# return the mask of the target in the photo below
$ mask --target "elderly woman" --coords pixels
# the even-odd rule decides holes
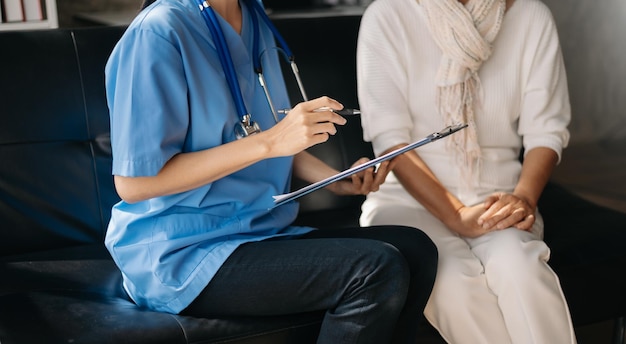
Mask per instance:
[[[397,158],[391,174],[378,192],[368,195],[363,207],[361,225],[393,224],[421,227],[437,245],[440,256],[436,282],[425,311],[426,317],[449,343],[576,343],[568,308],[557,277],[547,264],[551,252],[542,239],[543,223],[537,208],[538,199],[569,138],[570,107],[565,72],[555,25],[547,7],[538,0],[376,0],[366,11],[361,23],[357,56],[359,97],[365,138],[371,140],[377,155],[402,146],[443,125],[461,122],[470,125],[446,141],[434,143]],[[518,159],[523,150],[523,163]]]

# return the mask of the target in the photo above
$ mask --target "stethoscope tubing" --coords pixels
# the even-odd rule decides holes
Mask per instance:
[[[226,74],[226,79],[237,108],[237,111],[242,121],[249,115],[245,105],[238,80],[236,74],[233,62],[225,39],[215,12],[207,1],[198,0],[199,7],[209,30],[214,39],[220,62]]]
[[[304,101],[309,101],[308,97],[305,92],[303,83],[300,76],[299,70],[295,61],[295,57],[293,54],[286,41],[258,2],[254,0],[249,0],[248,2],[259,15],[264,22],[271,31],[279,45],[281,50],[290,66],[298,84],[298,88]],[[260,61],[260,54],[255,54],[253,58],[255,69],[260,78],[262,85],[267,85],[263,76],[262,67]],[[266,96],[276,120],[278,122],[277,113],[274,108],[269,94],[266,89]],[[258,53],[258,30],[255,30],[255,37],[253,47],[254,51]],[[253,13],[252,18],[254,26],[258,28],[258,18]]]

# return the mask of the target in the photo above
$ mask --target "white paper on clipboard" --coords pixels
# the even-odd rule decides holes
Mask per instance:
[[[326,186],[334,182],[345,178],[351,175],[359,172],[404,153],[419,147],[447,136],[467,127],[467,124],[456,124],[445,128],[437,132],[432,133],[424,138],[414,142],[408,145],[395,150],[362,164],[353,167],[343,171],[330,177],[304,187],[296,191],[284,194],[273,196],[274,200],[274,207],[276,207],[296,199]]]

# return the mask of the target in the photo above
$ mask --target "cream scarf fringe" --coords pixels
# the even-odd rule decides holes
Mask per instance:
[[[427,15],[429,29],[433,38],[441,50],[443,54],[436,77],[436,84],[438,88],[437,104],[447,126],[461,122],[469,124],[468,128],[451,136],[448,142],[454,149],[461,166],[462,190],[471,191],[477,180],[481,154],[478,142],[474,117],[475,102],[479,101],[480,80],[478,76],[478,71],[484,61],[488,59],[492,52],[492,43],[500,29],[506,7],[506,0],[469,0],[465,6],[457,0],[418,0]]]

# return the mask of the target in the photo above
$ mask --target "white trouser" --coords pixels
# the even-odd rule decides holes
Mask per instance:
[[[448,230],[441,222],[424,209],[410,205],[392,204],[371,199],[363,205],[362,226],[385,224],[402,225],[417,227],[429,235],[439,249],[439,266],[434,288],[424,313],[426,317],[448,343],[461,344],[503,344],[507,343],[540,344],[561,344],[576,343],[571,317],[557,277],[547,263],[550,253],[549,248],[537,234],[512,228],[489,233],[474,239],[462,238]],[[544,226],[539,219],[536,227]]]

